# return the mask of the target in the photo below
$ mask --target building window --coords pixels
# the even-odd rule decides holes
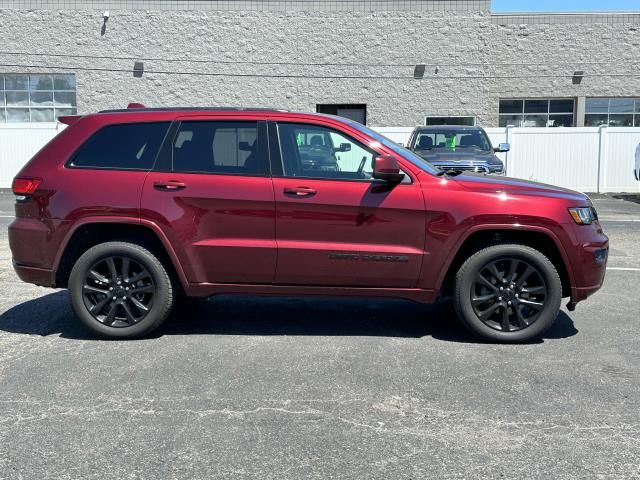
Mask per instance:
[[[76,88],[75,75],[71,74],[58,75],[40,74],[2,74],[0,78],[0,123],[54,122],[58,116],[76,114]]]
[[[512,125],[518,127],[571,127],[575,125],[575,99],[569,98],[565,99],[501,99],[499,105],[499,126],[504,127]]]
[[[595,127],[605,125],[615,127],[640,127],[640,98],[587,98],[585,108],[585,126]]]
[[[438,116],[427,116],[425,120],[425,125],[428,126],[451,125],[460,126],[475,126],[476,122],[476,118],[472,116],[450,116],[446,117]]]
[[[366,126],[367,114],[367,104],[318,104],[316,107],[316,112],[321,113],[335,115],[347,118],[360,123]]]

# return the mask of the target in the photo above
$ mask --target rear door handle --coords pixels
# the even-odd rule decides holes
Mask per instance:
[[[165,191],[174,191],[181,190],[186,188],[186,184],[179,181],[172,180],[165,182],[154,182],[154,188],[158,190]]]
[[[317,192],[316,190],[308,187],[295,187],[293,188],[289,187],[285,187],[284,192],[286,195],[300,197],[307,197],[315,195]]]

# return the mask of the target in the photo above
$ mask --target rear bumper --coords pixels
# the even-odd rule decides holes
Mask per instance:
[[[56,282],[56,271],[54,259],[67,228],[59,228],[68,226],[68,222],[57,220],[42,219],[30,217],[16,217],[8,228],[8,238],[12,256],[13,267],[21,280],[41,286],[54,287]]]
[[[54,271],[35,267],[20,265],[13,261],[13,267],[18,276],[22,281],[45,287],[55,287],[55,279],[56,275]]]

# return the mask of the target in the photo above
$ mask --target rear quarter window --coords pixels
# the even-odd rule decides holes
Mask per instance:
[[[97,131],[92,137],[83,144],[66,166],[80,168],[114,169],[129,170],[151,170],[160,147],[171,122],[156,122],[154,123],[120,124],[106,126]]]

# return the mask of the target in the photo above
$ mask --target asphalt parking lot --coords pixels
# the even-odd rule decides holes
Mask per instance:
[[[0,196],[0,477],[22,479],[108,478],[361,479],[480,478],[640,478],[640,203],[598,195],[593,198],[611,242],[610,267],[603,290],[572,313],[564,311],[542,342],[526,345],[492,345],[475,342],[458,324],[448,303],[426,306],[392,300],[330,300],[221,297],[198,303],[192,312],[177,313],[152,339],[124,342],[95,340],[73,319],[66,293],[19,283],[11,267],[6,231],[13,212],[13,196],[4,191]]]

